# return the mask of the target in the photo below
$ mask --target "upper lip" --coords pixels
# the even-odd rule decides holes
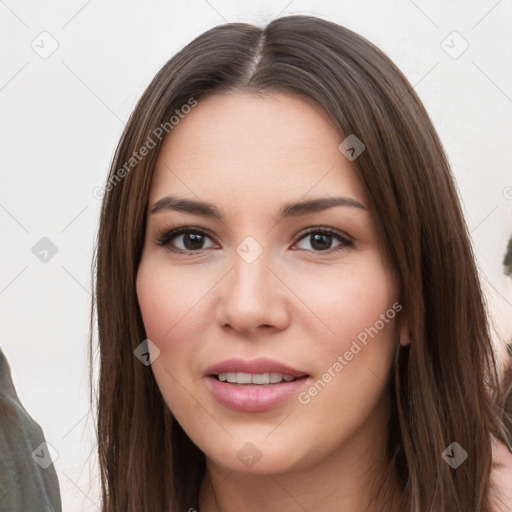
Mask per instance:
[[[264,358],[252,359],[254,360],[231,359],[220,362],[206,369],[205,374],[208,375],[217,375],[220,373],[229,373],[227,372],[240,373],[260,374],[269,373],[278,373],[289,376],[298,377],[302,377],[307,375],[307,373],[274,360]]]

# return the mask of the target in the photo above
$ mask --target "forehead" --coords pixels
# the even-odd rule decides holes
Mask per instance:
[[[263,206],[279,200],[342,193],[366,204],[363,188],[351,164],[337,148],[344,138],[334,126],[327,113],[319,107],[298,97],[277,93],[263,96],[247,93],[233,93],[224,95],[215,95],[199,100],[197,106],[184,116],[167,136],[160,152],[152,180],[150,203],[169,193],[176,193],[189,197],[197,196],[208,201],[224,203],[225,207],[244,207],[240,203]]]

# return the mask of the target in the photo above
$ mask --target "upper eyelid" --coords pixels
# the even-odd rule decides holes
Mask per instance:
[[[157,245],[164,246],[168,244],[171,240],[188,232],[197,232],[211,239],[213,242],[218,243],[212,235],[206,229],[193,226],[177,226],[179,227],[170,228],[162,231],[158,236],[158,240]],[[294,243],[296,243],[316,232],[325,232],[338,239],[342,239],[349,244],[354,244],[354,238],[339,229],[327,226],[310,226],[294,237],[296,239]],[[168,236],[169,234],[173,234],[166,243],[159,243],[163,238]],[[186,252],[185,250],[177,249],[177,252]],[[190,252],[198,252],[202,249],[199,250]],[[322,251],[314,251],[317,252],[324,252]]]
[[[211,234],[210,234],[209,230],[204,228],[192,226],[178,226],[165,229],[159,232],[158,236],[163,236],[168,234],[173,233],[177,236],[187,232],[191,232],[195,231],[208,236],[211,238],[216,238]],[[343,231],[329,226],[313,226],[306,228],[300,233],[294,236],[304,236],[316,231],[324,231],[331,232],[347,238],[352,240],[352,237]]]

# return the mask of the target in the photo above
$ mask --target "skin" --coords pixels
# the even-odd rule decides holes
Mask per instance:
[[[496,512],[510,512],[512,509],[512,453],[505,444],[493,438],[493,465],[491,475],[492,481],[494,486],[493,490],[496,501]]]
[[[371,480],[384,474],[388,410],[387,387],[393,355],[399,343],[407,344],[407,325],[399,315],[389,321],[306,406],[295,397],[276,408],[262,412],[235,412],[217,402],[205,382],[205,370],[211,365],[235,357],[247,360],[266,356],[308,373],[305,391],[348,350],[356,337],[399,301],[399,283],[381,248],[365,192],[350,162],[337,148],[343,138],[324,111],[296,97],[276,93],[262,96],[239,92],[205,98],[167,136],[156,165],[150,193],[146,237],[137,277],[137,291],[147,336],[161,350],[151,367],[166,404],[192,440],[206,454],[207,468],[200,495],[200,512],[247,510],[288,512],[305,509],[320,512],[367,509]],[[342,195],[357,200],[364,208],[340,206],[277,221],[277,212],[285,202]],[[225,214],[223,221],[189,213],[166,210],[151,214],[153,204],[169,194],[212,203]],[[173,252],[169,248],[184,249],[184,235],[178,235],[164,248],[155,243],[171,227],[191,226],[207,232],[202,248],[192,254]],[[310,228],[332,228],[354,241],[350,247],[333,238],[325,243],[326,250],[318,250],[312,236],[301,237]],[[252,236],[264,250],[250,265],[235,250],[247,236]],[[250,441],[262,457],[249,468],[236,455]]]
[[[492,438],[493,446],[493,461],[491,475],[493,486],[493,493],[496,500],[496,512],[510,512],[512,509],[512,447],[510,448],[504,443],[494,437]],[[503,379],[509,365],[512,365],[512,361],[508,355],[509,354],[504,343],[498,355],[503,362],[501,371]]]

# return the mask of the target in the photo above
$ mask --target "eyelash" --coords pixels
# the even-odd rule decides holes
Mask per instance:
[[[170,247],[170,242],[179,235],[186,234],[196,234],[205,237],[212,238],[204,231],[200,229],[186,226],[177,228],[164,230],[157,235],[156,245],[160,247],[167,247],[170,251],[181,254],[196,254],[209,248],[190,251]],[[317,254],[327,254],[353,247],[355,243],[349,237],[332,228],[322,227],[324,228],[312,228],[301,234],[295,243],[296,243],[313,234],[319,234],[331,236],[341,243],[333,248],[321,251],[317,250],[299,249],[309,252],[313,252]]]

